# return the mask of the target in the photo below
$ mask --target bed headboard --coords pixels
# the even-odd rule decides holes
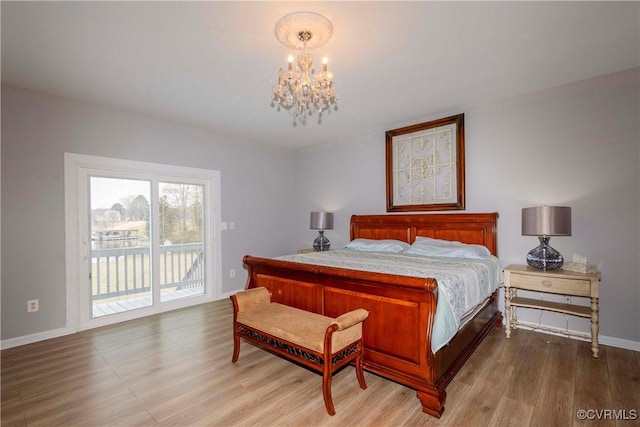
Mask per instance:
[[[355,215],[351,216],[350,234],[351,240],[358,238],[377,239],[395,239],[413,243],[416,236],[421,236],[461,242],[471,244],[480,244],[485,246],[497,257],[497,226],[498,212],[493,213],[468,213],[446,214],[408,214],[398,215],[394,214],[380,215]]]

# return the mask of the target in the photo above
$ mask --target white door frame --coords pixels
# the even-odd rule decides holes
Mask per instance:
[[[67,327],[77,330],[83,330],[179,308],[219,299],[221,292],[221,246],[220,223],[221,216],[220,195],[220,171],[158,164],[69,153],[65,153],[65,240]],[[88,237],[88,216],[81,217],[80,213],[88,211],[89,188],[86,178],[88,171],[100,171],[119,172],[125,175],[142,177],[160,176],[164,179],[182,179],[204,184],[206,196],[209,202],[205,204],[205,216],[209,219],[205,224],[205,242],[207,257],[205,277],[208,282],[204,296],[176,300],[160,303],[158,298],[152,307],[125,312],[117,315],[92,318],[87,298],[88,293],[90,244]],[[157,197],[157,191],[152,188],[152,197]],[[151,222],[157,224],[157,219]]]

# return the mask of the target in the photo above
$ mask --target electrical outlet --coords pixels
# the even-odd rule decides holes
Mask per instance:
[[[235,222],[230,222],[229,225],[229,229],[231,230],[235,230]]]
[[[39,300],[37,299],[33,300],[28,300],[27,303],[27,312],[35,312],[39,311]]]
[[[229,274],[230,278],[234,278],[236,275],[236,270],[234,269],[230,269]]]

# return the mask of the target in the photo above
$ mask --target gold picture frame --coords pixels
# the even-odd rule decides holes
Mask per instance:
[[[386,132],[386,172],[387,212],[451,210],[465,210],[464,113],[452,116],[392,130]]]

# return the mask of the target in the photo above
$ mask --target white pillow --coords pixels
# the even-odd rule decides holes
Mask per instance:
[[[399,240],[389,239],[373,240],[375,239],[364,239],[360,238],[352,241],[344,247],[350,249],[362,251],[373,251],[386,252],[399,253],[409,248],[411,246],[407,243]]]
[[[466,244],[456,241],[450,241],[417,236],[413,244],[402,253],[423,255],[427,256],[446,257],[464,258],[471,259],[484,259],[491,255],[490,251],[485,246],[474,244]]]

